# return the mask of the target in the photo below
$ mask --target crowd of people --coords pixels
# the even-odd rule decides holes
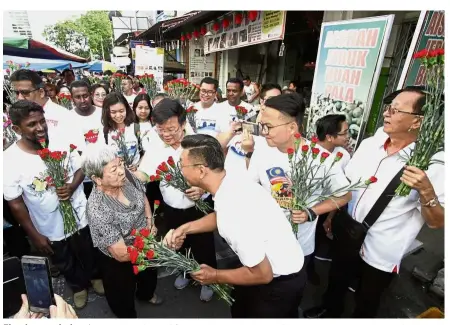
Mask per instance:
[[[88,304],[88,288],[105,297],[113,313],[120,318],[136,318],[135,298],[153,305],[163,305],[164,297],[158,293],[157,269],[150,268],[135,275],[128,251],[134,240],[133,229],[149,228],[171,248],[183,251],[190,249],[201,269],[189,275],[178,274],[173,285],[181,291],[193,280],[200,283],[200,299],[208,303],[215,295],[210,285],[214,283],[233,285],[231,315],[235,318],[296,318],[307,281],[319,281],[313,265],[317,247],[325,241],[331,250],[325,258],[331,261],[327,290],[322,305],[303,312],[306,318],[337,318],[343,314],[346,289],[357,280],[354,317],[375,318],[383,294],[399,271],[403,256],[425,222],[431,229],[444,227],[444,165],[434,164],[426,172],[411,166],[404,169],[403,152],[413,150],[420,126],[425,94],[421,88],[405,88],[387,97],[383,125],[374,136],[364,139],[352,157],[344,150],[349,136],[349,127],[344,115],[327,115],[316,124],[317,146],[334,160],[336,156],[342,157],[334,167],[329,187],[341,188],[358,180],[376,176],[377,182],[368,187],[325,200],[318,200],[322,193],[312,193],[316,198],[306,211],[293,211],[285,199],[290,185],[288,149],[294,147],[297,133],[302,133],[306,101],[297,91],[294,81],[286,91],[276,84],[257,85],[249,79],[230,78],[226,84],[226,100],[218,101],[218,80],[208,77],[201,81],[194,126],[187,121],[185,107],[162,92],[150,99],[138,79],[124,78],[121,89],[111,89],[112,83],[91,84],[86,80],[74,80],[73,71],[66,70],[56,86],[33,71],[22,69],[13,73],[11,81],[18,100],[7,111],[18,140],[4,151],[4,230],[15,234],[4,238],[11,254],[26,254],[22,240],[26,236],[37,253],[48,257],[55,268],[64,276],[73,292],[75,309],[81,309]],[[386,186],[397,176],[414,190],[407,197],[390,197],[390,202],[378,212],[376,222],[369,228],[357,258],[348,259],[332,238],[334,221],[345,212],[360,224],[376,208],[379,197],[384,195]],[[43,139],[51,150],[70,151],[70,146],[76,146],[67,163],[67,180],[65,185],[56,189],[46,181],[46,166],[38,155]],[[179,167],[190,187],[185,193],[162,182],[148,182],[148,177],[170,156]],[[233,269],[218,269],[213,231],[217,231],[239,259],[240,265]],[[66,234],[58,200],[71,201],[77,216],[77,232]],[[56,94],[64,91],[70,93],[74,109],[59,106]],[[214,211],[206,215],[194,207],[198,199],[208,202]],[[243,120],[258,126],[254,133],[242,127]],[[239,120],[236,106],[246,107],[247,115]],[[292,222],[298,224],[298,234],[294,235],[289,220],[292,213]],[[311,144],[311,140],[302,137],[300,146]],[[118,136],[123,138],[125,148],[118,143]],[[434,159],[445,160],[441,151]]]

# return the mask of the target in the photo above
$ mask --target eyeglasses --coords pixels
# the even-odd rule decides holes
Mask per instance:
[[[346,130],[346,131],[339,133],[335,134],[338,136],[348,136],[349,134],[349,130]]]
[[[410,115],[418,116],[422,116],[424,114],[418,113],[409,112],[401,110],[400,110],[396,108],[392,107],[392,105],[391,104],[384,106],[384,112],[389,111],[390,116],[391,115],[394,115],[398,113],[402,113]]]
[[[197,166],[201,166],[208,167],[207,165],[199,163],[195,164],[187,165],[181,165],[181,162],[179,161],[178,160],[177,165],[178,169],[182,170],[183,168]]]
[[[98,98],[105,98],[106,97],[106,93],[97,93],[93,95],[95,96],[93,97]]]
[[[200,93],[204,95],[208,95],[211,96],[215,94],[217,92],[214,90],[208,90],[210,91],[203,89],[202,90],[201,88]]]
[[[173,135],[177,133],[180,129],[181,127],[176,128],[176,129],[165,130],[159,129],[157,126],[156,131],[157,133],[161,135],[167,134],[168,135]]]
[[[261,134],[269,134],[270,130],[277,127],[287,125],[293,122],[292,120],[291,122],[289,122],[281,124],[274,126],[270,126],[265,123],[258,123]]]
[[[18,95],[19,97],[19,94],[26,97],[27,96],[29,96],[32,92],[40,90],[38,89],[33,89],[31,90],[15,90],[13,91],[17,97]]]

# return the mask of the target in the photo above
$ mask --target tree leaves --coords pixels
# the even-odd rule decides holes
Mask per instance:
[[[75,20],[69,20],[61,21],[45,28],[43,35],[47,40],[53,43],[57,46],[71,53],[84,57],[90,57],[91,51],[93,55],[103,57],[103,51],[105,56],[104,60],[110,60],[110,53],[112,50],[112,25],[109,19],[107,11],[90,11]]]

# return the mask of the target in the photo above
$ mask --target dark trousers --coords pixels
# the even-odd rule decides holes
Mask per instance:
[[[200,264],[206,264],[214,268],[217,268],[215,250],[214,235],[212,231],[207,233],[196,234],[187,236],[182,247],[181,246],[180,252],[184,252],[190,247],[194,259]],[[164,211],[164,218],[167,224],[168,229],[175,229],[188,222],[197,220],[203,217],[205,215],[194,207],[185,210],[175,209],[167,205],[166,204]]]
[[[151,300],[155,291],[157,283],[157,270],[152,268],[148,268],[135,276],[131,262],[120,262],[101,253],[100,262],[102,273],[103,285],[105,290],[105,294],[108,304],[115,315],[119,318],[137,318],[137,314],[135,308],[135,297],[140,300],[145,301]]]
[[[29,243],[26,237],[26,232],[21,228],[23,227],[14,225],[8,228],[3,229],[3,238],[5,246],[4,249],[4,253],[8,252],[11,257],[14,256],[20,259],[24,255],[29,255],[31,248]]]
[[[323,225],[328,216],[328,214],[323,214],[318,217],[318,220],[316,228],[315,239],[315,249],[314,256],[316,256],[322,258],[330,259],[331,257],[331,250],[332,240],[328,237]]]
[[[298,318],[298,309],[303,295],[303,291],[306,283],[306,277],[305,266],[297,273],[286,276],[281,276],[273,279],[269,284],[252,286],[235,286],[232,295],[235,301],[231,307],[231,312],[232,318]]]
[[[354,318],[375,318],[377,313],[382,295],[389,286],[395,275],[394,273],[390,273],[379,270],[369,265],[359,257],[353,261],[349,261],[344,259],[336,252],[333,256],[329,273],[328,287],[324,297],[324,306],[327,310],[330,318],[336,318],[340,317],[344,310],[344,299],[349,287],[358,278],[355,296],[356,307],[353,315]]]
[[[89,288],[91,279],[100,279],[99,271],[97,267],[97,263],[99,252],[93,245],[89,227],[88,225],[76,233],[64,240],[52,242],[51,246],[54,252],[54,253],[51,257],[53,265],[55,265],[67,281],[73,292],[76,293]]]

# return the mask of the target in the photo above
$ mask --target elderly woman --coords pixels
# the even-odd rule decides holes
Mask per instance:
[[[136,318],[135,301],[135,295],[139,300],[146,301],[154,305],[162,304],[162,299],[154,294],[157,281],[157,273],[155,269],[148,269],[135,276],[126,247],[131,246],[136,236],[131,235],[132,229],[150,228],[152,233],[156,233],[156,229],[152,224],[152,212],[145,194],[145,186],[129,171],[124,166],[115,149],[103,144],[95,144],[87,148],[83,155],[82,167],[83,171],[94,183],[94,187],[88,201],[86,211],[91,231],[93,243],[102,252],[100,261],[106,298],[110,307],[118,318]]]

